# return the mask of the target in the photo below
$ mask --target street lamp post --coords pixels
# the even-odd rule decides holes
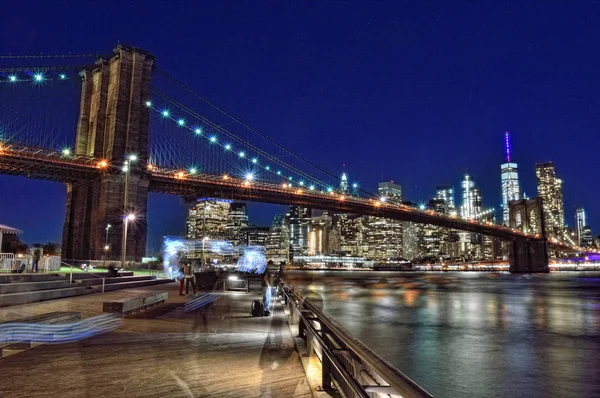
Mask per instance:
[[[127,241],[127,233],[128,225],[129,221],[133,221],[135,219],[135,215],[134,214],[130,214],[125,217],[124,218],[124,235],[122,243],[122,251],[121,268],[125,268],[125,257]]]
[[[106,229],[105,227],[106,232],[105,243],[104,248],[103,265],[104,269],[106,265],[106,256],[109,248],[108,243],[108,236],[110,228],[112,227],[111,224],[107,224]]]
[[[204,268],[205,264],[204,265],[205,247],[205,240],[206,242],[209,238],[206,236],[204,236],[202,240],[202,268]]]
[[[132,220],[135,218],[128,218],[133,215],[128,215],[129,211],[128,205],[129,189],[129,178],[131,166],[131,163],[137,161],[137,156],[132,154],[128,156],[125,162],[124,168],[125,174],[124,203],[124,212],[123,210],[124,217],[123,219],[124,223],[122,239],[122,246],[121,267],[124,268],[126,259],[126,249],[127,229],[128,219]]]
[[[205,240],[209,238],[206,235],[206,211],[209,206],[206,202],[204,202],[203,211],[203,230],[202,249],[201,264],[203,268],[205,265]]]

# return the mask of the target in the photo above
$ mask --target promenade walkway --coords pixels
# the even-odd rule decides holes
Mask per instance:
[[[311,397],[311,393],[281,306],[277,303],[272,317],[254,318],[249,315],[250,303],[257,295],[241,293],[220,293],[221,297],[209,307],[186,313],[183,306],[187,298],[177,295],[177,283],[69,298],[10,307],[0,309],[0,322],[56,311],[78,311],[84,318],[102,314],[102,302],[153,292],[169,291],[169,298],[165,305],[123,320],[122,327],[113,332],[70,344],[42,345],[0,360],[0,397],[132,397]]]

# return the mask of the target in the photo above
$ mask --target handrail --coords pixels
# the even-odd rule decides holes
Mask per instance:
[[[102,277],[91,272],[80,269],[82,274],[83,273],[88,274],[98,278],[102,278],[102,293],[104,293],[105,287],[105,281],[106,277]],[[59,260],[61,264],[63,264],[70,267],[70,282],[68,283],[72,284],[73,282],[73,264],[69,264],[61,260]]]
[[[299,315],[305,327],[319,343],[329,358],[331,353],[323,341],[324,337],[320,335],[311,322],[316,320],[321,326],[321,334],[325,329],[335,341],[349,351],[363,364],[388,384],[388,386],[362,386],[358,381],[356,375],[351,375],[361,388],[361,392],[355,392],[360,396],[369,396],[368,393],[374,393],[375,389],[368,387],[387,387],[392,389],[394,394],[400,395],[405,398],[426,398],[434,397],[406,375],[376,354],[362,342],[354,337],[337,322],[325,314],[311,302],[284,285],[281,290],[288,300],[293,301],[298,309]],[[350,373],[344,368],[344,372],[338,369],[342,377]],[[312,313],[312,317],[307,319],[303,311]],[[330,361],[337,368],[336,361]],[[353,383],[349,386],[354,390]]]

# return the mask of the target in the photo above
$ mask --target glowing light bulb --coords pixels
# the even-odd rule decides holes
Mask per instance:
[[[195,134],[198,135],[202,134],[202,132],[201,128],[196,128],[195,130]]]
[[[252,181],[254,179],[254,175],[251,173],[247,173],[245,177],[247,181]]]
[[[34,79],[36,82],[40,82],[43,81],[44,77],[41,73],[38,73],[34,75]]]
[[[314,185],[310,185],[309,189],[312,190],[316,189],[315,188]]]
[[[231,150],[231,145],[229,144],[227,144],[223,147],[227,150]]]
[[[245,156],[245,152],[241,151],[240,153],[239,151],[239,156],[240,158],[244,158]]]
[[[146,101],[145,103],[146,107],[151,107],[152,105],[151,101]]]
[[[168,117],[170,116],[170,112],[167,110],[163,110],[162,112],[162,116],[164,117]]]
[[[184,126],[185,124],[185,120],[183,119],[179,119],[178,121],[178,125],[180,126]]]
[[[270,166],[267,165],[265,168],[266,170],[270,170]]]
[[[217,140],[216,136],[211,136],[210,138],[210,142],[213,143],[215,143]]]
[[[71,150],[69,148],[66,148],[62,149],[62,155],[65,156],[69,156],[71,154]]]
[[[191,173],[189,174],[195,174],[197,173],[197,169],[195,168],[190,168],[189,172]]]
[[[61,73],[59,76],[59,77],[61,80],[65,80],[66,79],[66,75]]]
[[[303,180],[302,182],[301,180],[299,183],[300,186],[303,186],[304,184]]]
[[[252,161],[252,163],[256,164],[257,163],[257,159],[255,158],[253,158]]]
[[[9,77],[9,81],[12,82],[16,82],[17,80],[17,76],[14,75],[10,75]]]
[[[277,175],[281,175],[281,171],[277,171]]]

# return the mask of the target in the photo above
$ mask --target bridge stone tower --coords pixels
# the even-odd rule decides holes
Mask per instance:
[[[515,228],[530,234],[534,234],[540,238],[516,238],[509,246],[509,251],[510,273],[516,273],[549,272],[548,261],[548,249],[547,240],[545,232],[545,224],[541,198],[535,198],[512,201],[509,204],[509,224],[511,228]]]
[[[108,160],[112,173],[108,172],[101,175],[96,180],[67,186],[67,208],[63,234],[63,258],[81,260],[102,258],[107,235],[106,228],[109,223],[107,259],[120,259],[123,222],[123,215],[130,212],[136,213],[136,221],[128,223],[127,260],[139,260],[145,253],[147,222],[146,217],[149,180],[146,175],[149,117],[149,112],[144,102],[149,98],[151,72],[155,58],[146,52],[135,48],[117,46],[111,59],[98,59],[95,67],[82,72],[83,84],[75,148],[75,153]],[[128,209],[124,209],[125,173],[119,171],[130,154],[137,155],[137,161],[131,164],[129,179]]]

